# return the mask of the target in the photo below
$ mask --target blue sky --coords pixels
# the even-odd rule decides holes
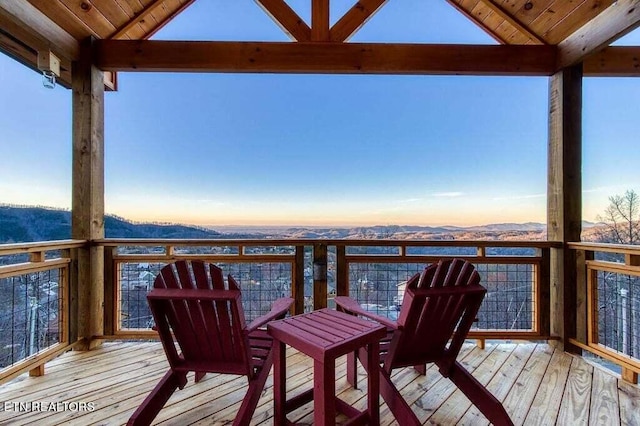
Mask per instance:
[[[390,76],[181,74],[120,73],[118,92],[106,94],[105,162],[105,211],[132,219],[220,225],[349,225],[362,224],[471,225],[502,222],[546,221],[548,78]],[[69,208],[71,204],[71,91],[59,87],[51,91],[42,87],[39,75],[0,53],[0,156],[4,159],[0,174],[0,202]],[[637,158],[637,101],[640,96],[640,79],[584,79],[584,220],[593,220],[606,208],[608,196],[640,188]],[[387,3],[351,41],[493,44],[493,40],[444,1],[407,0]],[[156,35],[156,39],[287,41],[286,36],[253,1],[198,1]],[[336,18],[350,6],[350,1],[332,0]],[[309,16],[308,2],[290,1],[304,18]],[[640,45],[638,30],[620,43]]]

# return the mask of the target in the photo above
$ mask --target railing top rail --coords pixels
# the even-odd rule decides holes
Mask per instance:
[[[86,240],[80,240],[71,239],[67,240],[62,240],[46,241],[23,243],[0,244],[0,256],[16,254],[30,253],[37,252],[78,248],[85,246],[89,242]]]
[[[640,255],[640,245],[633,245],[617,244],[603,243],[581,242],[571,242],[566,244],[569,249],[581,250],[614,253],[636,255]]]
[[[435,240],[359,239],[131,239],[107,239],[92,240],[94,244],[107,247],[126,246],[207,246],[215,245],[224,246],[240,245],[245,246],[295,246],[319,244],[326,244],[332,246],[419,246],[470,247],[477,247],[481,248],[496,247],[541,248],[561,248],[563,243],[556,241],[510,241],[488,240]]]

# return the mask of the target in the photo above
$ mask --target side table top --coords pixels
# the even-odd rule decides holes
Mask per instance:
[[[328,309],[319,310],[271,322],[267,326],[269,333],[276,339],[308,355],[317,360],[333,359],[373,342],[378,341],[386,336],[386,328],[377,322],[365,320],[342,312]]]

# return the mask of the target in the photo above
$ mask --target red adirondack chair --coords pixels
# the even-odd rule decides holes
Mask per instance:
[[[471,263],[460,259],[449,259],[440,261],[425,268],[421,274],[415,274],[407,283],[403,302],[397,322],[364,310],[356,301],[348,297],[336,297],[335,301],[341,310],[376,320],[388,328],[388,338],[381,342],[380,392],[400,425],[420,425],[418,419],[391,380],[392,369],[414,365],[421,374],[425,374],[425,363],[435,362],[443,376],[449,378],[494,425],[512,425],[510,418],[500,402],[456,360],[463,343],[476,316],[486,292],[485,288],[479,284],[481,278]],[[353,386],[357,386],[356,362],[352,353],[348,358],[347,379]],[[366,354],[362,348],[358,353],[358,358],[367,370]]]
[[[199,261],[181,260],[162,268],[154,283],[154,288],[147,297],[170,367],[169,370],[128,421],[128,425],[149,425],[176,389],[186,386],[188,372],[193,371],[197,383],[209,372],[246,375],[250,384],[233,425],[247,425],[253,414],[273,362],[273,340],[262,327],[271,320],[284,318],[293,302],[292,298],[282,298],[275,301],[270,312],[246,325],[242,306],[240,289],[233,277],[228,275],[228,288],[225,288],[222,270],[216,266]]]

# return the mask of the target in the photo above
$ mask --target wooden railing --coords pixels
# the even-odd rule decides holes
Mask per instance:
[[[402,297],[402,282],[431,262],[444,257],[465,257],[477,266],[489,291],[480,313],[478,327],[471,333],[474,338],[522,339],[549,338],[549,250],[559,244],[549,242],[370,240],[154,240],[106,239],[95,242],[105,248],[105,335],[100,338],[147,338],[155,335],[149,328],[151,317],[146,307],[146,292],[151,288],[155,275],[163,265],[181,259],[201,259],[222,265],[225,274],[231,272],[241,283],[248,316],[259,316],[277,296],[291,295],[295,301],[292,314],[329,306],[334,295],[351,295],[372,310],[392,317],[397,314]]]
[[[640,246],[587,243],[570,243],[569,248],[577,251],[579,280],[577,292],[578,296],[577,305],[582,308],[578,310],[576,338],[569,341],[575,345],[593,353],[620,366],[622,370],[622,377],[629,382],[637,383],[640,370]]]
[[[0,245],[0,306],[0,383],[27,371],[32,375],[41,375],[44,371],[44,363],[71,347],[69,337],[70,281],[70,265],[72,261],[72,250],[86,245],[87,241],[73,240]]]

